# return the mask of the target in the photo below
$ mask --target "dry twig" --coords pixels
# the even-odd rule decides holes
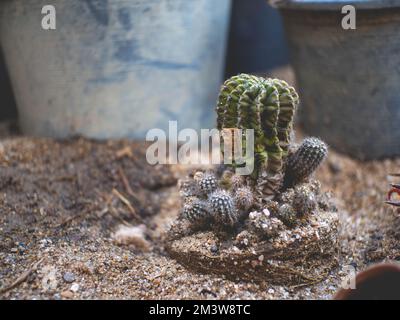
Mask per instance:
[[[112,191],[112,193],[120,199],[122,203],[124,203],[128,208],[130,212],[137,220],[142,221],[141,217],[138,215],[136,211],[131,204],[129,200],[124,197],[118,190],[114,188]]]
[[[140,205],[141,205],[141,201],[134,192],[124,171],[121,166],[120,168],[119,166],[118,170],[121,180],[124,186],[126,192]]]
[[[10,285],[0,289],[0,294],[2,294],[16,287],[25,281],[26,281],[30,274],[35,271],[39,265],[44,259],[45,258],[41,258],[40,260],[35,263],[26,271],[12,283]]]
[[[119,159],[120,159],[126,156],[130,157],[134,157],[133,156],[132,150],[130,146],[127,146],[121,149],[116,152],[116,158]]]

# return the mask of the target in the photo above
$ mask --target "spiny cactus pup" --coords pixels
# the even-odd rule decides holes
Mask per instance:
[[[180,180],[179,183],[179,187],[180,195],[184,200],[187,198],[199,196],[200,192],[198,185],[195,182],[194,180]]]
[[[184,204],[182,213],[185,218],[193,224],[196,225],[202,224],[212,217],[210,208],[207,202],[206,201],[195,198],[191,199],[188,199]]]
[[[238,221],[239,215],[236,209],[233,198],[230,193],[225,190],[221,190],[219,189],[214,192],[210,195],[209,200],[213,213],[214,218],[216,222],[222,225],[228,225],[232,226]]]
[[[302,185],[295,188],[292,203],[293,208],[295,209],[298,214],[298,215],[311,214],[316,209],[317,203],[314,193],[308,188]]]
[[[285,179],[284,183],[285,187],[290,187],[303,181],[310,176],[314,172],[327,156],[328,150],[327,146],[324,142],[317,138],[313,137],[305,138],[302,143],[298,149],[292,154],[288,157],[286,165]]]
[[[281,205],[278,212],[278,216],[281,221],[286,225],[290,227],[293,227],[297,222],[297,214],[293,207],[289,204],[285,204]]]
[[[212,193],[212,192],[216,190],[218,186],[218,182],[216,177],[213,174],[209,173],[205,173],[198,181],[199,188],[206,194]]]
[[[252,190],[248,187],[244,186],[245,187],[238,187],[234,193],[234,200],[237,207],[243,210],[248,210],[253,206],[254,202],[254,198]]]
[[[240,175],[236,174],[233,174],[231,178],[231,185],[233,189],[239,188],[243,186],[245,181],[244,177]]]

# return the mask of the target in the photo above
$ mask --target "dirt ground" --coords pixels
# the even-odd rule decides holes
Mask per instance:
[[[129,141],[96,142],[79,138],[63,141],[10,136],[10,131],[1,129],[0,138],[0,299],[300,299],[330,299],[337,290],[343,276],[341,269],[334,270],[325,281],[311,286],[287,287],[269,285],[268,279],[261,283],[230,281],[222,277],[191,272],[169,257],[164,248],[165,232],[178,213],[179,203],[176,181],[186,170],[181,166],[149,166],[145,160],[145,145]],[[341,221],[340,242],[341,249],[340,260],[342,266],[352,264],[359,271],[374,263],[386,260],[400,260],[400,217],[397,211],[383,203],[392,178],[387,173],[400,172],[400,159],[360,163],[330,150],[329,157],[317,174],[325,191],[331,191],[336,197]],[[120,225],[140,225],[146,226],[145,235],[150,246],[148,250],[141,250],[132,245],[118,244],[112,235]]]

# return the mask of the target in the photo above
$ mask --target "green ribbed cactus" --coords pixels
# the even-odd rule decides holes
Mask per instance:
[[[217,123],[218,129],[232,128],[245,129],[254,129],[255,143],[254,151],[255,167],[254,175],[258,180],[258,184],[261,189],[261,193],[265,195],[274,195],[280,188],[283,176],[282,171],[283,165],[289,149],[293,119],[299,100],[295,89],[282,80],[265,78],[244,74],[240,74],[225,81],[221,89],[217,105]]]

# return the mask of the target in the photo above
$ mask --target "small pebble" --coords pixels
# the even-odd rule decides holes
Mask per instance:
[[[218,248],[215,244],[210,247],[210,251],[213,253],[217,253],[218,252]]]
[[[341,172],[342,171],[342,167],[338,164],[334,162],[329,162],[328,164],[329,168],[333,174],[337,174]]]
[[[62,298],[66,298],[70,299],[73,298],[73,292],[72,292],[68,290],[66,291],[61,292],[61,296]]]
[[[64,281],[68,283],[71,283],[75,281],[75,275],[73,273],[69,272],[65,272],[63,276]]]
[[[56,300],[60,300],[61,299],[61,295],[58,293],[57,293],[53,295],[53,298]]]
[[[79,284],[75,283],[71,286],[70,290],[73,292],[77,292],[79,289]]]

